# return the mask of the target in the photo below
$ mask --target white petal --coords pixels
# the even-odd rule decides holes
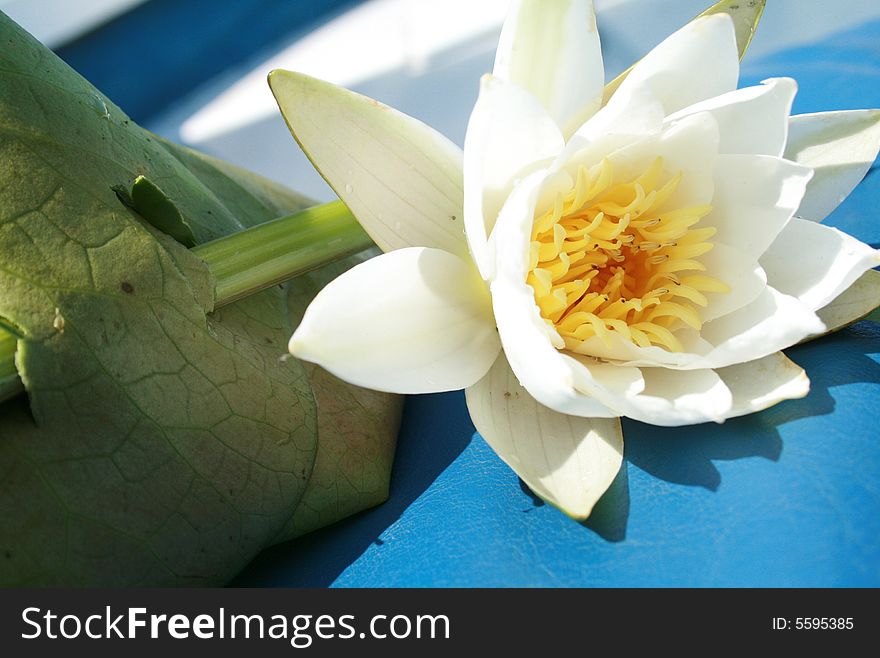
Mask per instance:
[[[588,517],[594,505],[613,481],[622,463],[623,439],[619,419],[603,419],[572,417],[558,413],[538,404],[518,382],[502,354],[485,377],[466,391],[466,400],[475,427],[494,450],[535,493],[570,516],[579,519]]]
[[[422,393],[461,389],[479,380],[495,360],[499,349],[488,292],[472,266],[454,255],[437,249],[416,247],[397,250],[359,264],[330,283],[314,298],[290,342],[290,351],[297,357],[320,365],[338,377],[359,386],[396,393]]]
[[[742,59],[751,42],[765,7],[766,0],[750,0],[746,3],[739,0],[719,0],[699,15],[701,17],[716,14],[727,14],[733,20],[739,56]],[[619,87],[635,65],[634,65],[605,85],[604,103],[610,98]],[[636,3],[634,7],[640,7],[640,3]]]
[[[646,382],[645,392],[636,399],[647,399],[654,398],[659,409],[654,412],[655,416],[661,416],[664,422],[656,424],[673,425],[694,424],[709,421],[719,422],[728,411],[732,404],[732,397],[729,389],[712,369],[700,369],[684,371],[661,368],[643,368],[642,372]]]
[[[704,100],[736,89],[739,72],[739,59],[733,22],[725,13],[694,20],[662,42],[639,62],[635,66],[615,93],[625,96],[634,92],[640,86],[648,86],[652,92],[662,103],[667,115]]]
[[[528,90],[537,97],[567,137],[601,106],[604,81],[604,70],[598,32],[592,2],[588,0],[515,0],[503,27],[496,55],[494,75],[512,82]]]
[[[763,410],[785,400],[802,398],[808,394],[811,384],[804,370],[779,351],[757,360],[718,369],[717,374],[730,390],[733,397],[732,407],[726,417],[732,418]]]
[[[625,96],[614,95],[609,102],[581,126],[568,141],[560,156],[556,166],[562,166],[575,156],[580,160],[597,161],[604,155],[634,142],[637,138],[659,134],[663,128],[665,114],[662,104],[646,85],[635,89]]]
[[[700,335],[715,347],[707,354],[685,367],[692,368],[710,367],[718,368],[758,359],[795,344],[807,336],[823,332],[826,328],[812,310],[796,298],[783,294],[768,285],[755,301],[740,309],[704,325]]]
[[[659,133],[664,125],[665,111],[661,102],[648,86],[641,86],[624,96],[613,96],[608,104],[587,121],[578,129],[572,139],[582,138],[591,141],[595,141],[609,134],[624,135],[650,135]]]
[[[749,259],[756,260],[764,253],[793,215],[800,202],[812,173],[811,169],[777,157],[754,155],[720,155],[714,173],[715,194],[712,201],[713,210],[699,225],[716,227],[717,232],[712,239],[736,247],[745,253]]]
[[[820,222],[837,207],[852,191],[865,175],[874,161],[880,148],[880,110],[854,110],[791,116],[788,142],[785,153],[786,158],[814,168],[816,173],[809,186],[798,212],[798,216]]]
[[[667,179],[682,173],[681,182],[665,205],[670,208],[711,203],[714,189],[713,172],[718,156],[718,127],[713,117],[708,113],[697,114],[663,127],[662,115],[650,116],[654,113],[648,108],[647,114],[633,123],[616,124],[617,118],[604,114],[613,105],[609,104],[580,130],[552,165],[551,170],[564,170],[574,179],[580,166],[590,167],[606,158],[612,163],[615,180],[632,180],[642,174],[660,156],[663,160],[663,177]],[[605,119],[612,122],[613,131],[620,128],[625,132],[602,134]]]
[[[560,413],[576,416],[596,418],[616,417],[620,414],[613,411],[599,401],[575,387],[575,372],[580,366],[575,360],[559,351],[552,344],[545,324],[534,301],[532,289],[524,284],[517,285],[495,279],[491,288],[499,335],[507,358],[520,383],[540,403]],[[622,386],[624,390],[617,390],[621,396],[626,389],[639,390],[640,382],[615,380],[613,384]],[[621,370],[621,374],[630,374]]]
[[[386,252],[408,246],[434,247],[467,258],[468,252],[463,233],[462,190],[462,154],[459,148],[436,131],[421,122],[371,99],[338,86],[297,73],[277,70],[270,74],[270,84],[292,133],[316,168],[350,209],[380,248]]]
[[[761,262],[767,274],[769,283],[780,291],[798,298],[804,304],[813,310],[820,309],[841,293],[866,271],[880,264],[880,252],[844,233],[834,228],[798,218],[793,218],[762,257]]]
[[[506,201],[499,214],[492,237],[496,243],[494,253],[497,278],[512,285],[522,283],[524,288],[528,269],[531,232],[534,220],[536,205],[551,176],[545,169],[530,174],[516,185]],[[561,175],[564,180],[572,180]]]
[[[735,90],[706,100],[685,108],[668,117],[668,121],[674,121],[698,112],[708,111],[714,116],[719,126],[720,137],[720,152],[726,154],[757,154],[781,156],[785,147],[788,130],[788,121],[792,103],[797,90],[795,80],[788,78],[773,78],[765,81],[760,85]]]
[[[817,313],[820,318],[825,324],[828,332],[836,331],[866,316],[880,306],[880,272],[873,270],[868,270],[842,293],[827,305],[820,309]]]
[[[679,426],[713,421],[720,422],[730,410],[732,400],[730,392],[717,375],[711,369],[677,370],[647,367],[640,369],[642,389],[624,393],[619,385],[608,386],[622,376],[619,371],[640,371],[635,368],[592,362],[588,359],[579,359],[585,370],[576,371],[576,385],[585,392],[595,397],[620,415],[651,424],[666,426]]]
[[[759,296],[767,284],[767,277],[758,262],[740,250],[717,242],[713,249],[699,258],[700,262],[706,266],[706,274],[723,282],[730,287],[729,292],[723,293],[707,292],[708,305],[698,311],[703,322],[708,322],[732,312],[750,303]]]
[[[464,214],[465,228],[470,249],[484,279],[488,279],[492,275],[491,258],[488,252],[488,236],[492,231],[498,214],[516,179],[524,177],[535,163],[556,156],[564,146],[563,137],[555,123],[534,96],[516,85],[499,78],[487,75],[481,81],[480,95],[471,115],[465,140],[464,159]]]
[[[675,191],[664,204],[667,209],[710,204],[714,194],[714,170],[718,157],[718,128],[712,116],[706,112],[683,119],[663,129],[659,134],[645,137],[612,152],[603,154],[612,163],[615,180],[634,180],[653,164],[658,157],[662,158],[662,173],[664,180],[682,174],[681,180]],[[580,152],[567,166],[569,173],[576,171],[576,166],[584,162]],[[596,162],[585,162],[590,166]]]

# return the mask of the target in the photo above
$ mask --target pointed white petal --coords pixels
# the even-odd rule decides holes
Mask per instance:
[[[486,74],[481,81],[480,95],[469,121],[465,142],[464,159],[464,214],[465,228],[470,249],[484,279],[488,279],[492,275],[491,258],[488,252],[488,236],[492,231],[498,214],[516,179],[523,178],[536,163],[556,156],[564,146],[563,137],[555,123],[534,96],[516,85]]]
[[[720,155],[714,172],[715,194],[712,201],[713,211],[701,221],[700,226],[712,226],[718,230],[712,239],[739,248],[750,260],[756,260],[764,253],[791,218],[798,207],[812,173],[811,169],[777,157],[756,155]]]
[[[750,303],[759,296],[767,284],[767,277],[760,265],[747,254],[736,248],[717,242],[711,251],[699,257],[699,261],[706,267],[706,274],[727,284],[731,290],[724,293],[706,292],[708,305],[698,311],[703,322],[708,322],[728,314]]]
[[[584,370],[576,371],[576,387],[595,397],[620,415],[651,424],[665,426],[677,426],[695,424],[711,421],[720,422],[729,411],[732,403],[730,391],[712,369],[672,370],[664,368],[648,367],[639,369],[623,366],[597,363],[583,357],[579,361]],[[640,372],[641,390],[633,388],[628,391],[615,384],[615,380],[628,376],[631,371]]]
[[[569,141],[577,145],[579,140],[595,142],[609,135],[622,135],[641,136],[658,134],[664,126],[665,111],[661,102],[648,86],[639,86],[626,95],[612,97],[608,104],[582,125]]]
[[[731,408],[725,417],[732,418],[763,410],[785,400],[802,398],[809,393],[810,383],[805,371],[779,351],[757,360],[718,369],[716,372],[732,393],[733,399]]]
[[[503,27],[496,55],[494,75],[512,82],[526,89],[537,97],[567,137],[600,107],[604,82],[604,70],[598,32],[591,0],[515,0]]]
[[[766,0],[749,0],[745,3],[740,0],[719,0],[696,18],[717,14],[728,14],[733,21],[740,61],[743,58],[751,42],[763,12]],[[606,85],[603,98],[606,103],[633,69],[634,65],[620,74]]]
[[[669,37],[637,63],[615,93],[625,96],[634,92],[640,86],[648,86],[652,92],[662,103],[667,116],[698,102],[732,91],[736,88],[739,73],[739,60],[734,25],[729,16],[722,14],[696,19]]]
[[[735,364],[758,359],[795,344],[807,336],[823,332],[826,328],[812,310],[796,298],[779,292],[768,285],[755,301],[744,307],[704,325],[700,335],[714,346],[708,354],[689,363],[686,368],[703,367],[720,368]]]
[[[761,263],[765,269],[769,283],[780,291],[798,298],[801,302],[813,310],[822,308],[841,293],[866,271],[880,264],[880,252],[844,233],[834,228],[799,218],[793,218],[761,258]]]
[[[739,89],[708,99],[685,108],[668,117],[667,121],[674,121],[698,112],[709,111],[718,122],[720,135],[720,152],[724,154],[756,154],[782,156],[785,147],[788,130],[788,121],[792,103],[797,90],[796,82],[789,78],[773,78],[765,81],[760,85]]]
[[[820,309],[817,313],[820,318],[825,324],[828,332],[836,331],[866,316],[880,306],[880,272],[873,270],[868,270],[848,288],[827,305]]]
[[[472,384],[482,377],[494,361],[499,349],[488,292],[473,267],[453,254],[435,249],[415,247],[397,250],[359,264],[330,283],[315,297],[290,341],[290,352],[297,357],[320,365],[338,377],[359,386],[396,393],[422,393],[461,389]]]
[[[554,164],[556,168],[562,167],[575,158],[580,162],[595,162],[601,160],[603,156],[633,143],[644,137],[659,134],[664,126],[664,109],[661,102],[654,96],[649,87],[643,86],[635,89],[625,96],[613,96],[611,101],[582,125],[568,141]]]
[[[557,413],[536,402],[518,382],[502,354],[483,379],[466,390],[466,400],[475,427],[495,451],[535,493],[570,516],[579,519],[588,517],[594,505],[613,481],[622,463],[623,441],[619,418],[602,419],[574,417]]]
[[[788,142],[785,153],[786,158],[814,168],[817,172],[809,185],[797,216],[820,222],[848,196],[870,168],[880,150],[880,110],[854,110],[791,116]]]
[[[338,86],[297,73],[277,70],[270,74],[270,85],[292,133],[316,168],[350,209],[380,248],[386,252],[408,246],[434,247],[467,258],[469,254],[463,233],[462,190],[462,153],[457,146],[425,124],[378,102]]]

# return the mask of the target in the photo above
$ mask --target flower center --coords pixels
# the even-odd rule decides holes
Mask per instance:
[[[700,272],[706,269],[698,258],[713,249],[714,228],[694,228],[712,210],[710,205],[669,209],[667,202],[678,186],[682,174],[663,180],[662,159],[658,158],[637,179],[626,182],[615,181],[612,163],[606,159],[590,168],[580,167],[573,190],[557,196],[554,206],[538,216],[533,224],[528,281],[542,316],[558,333],[568,350],[587,354],[584,342],[596,336],[608,345],[614,334],[641,347],[658,346],[673,352],[683,348],[673,332],[684,325],[699,330],[702,324],[698,308],[707,306],[706,292],[728,292],[729,286]]]

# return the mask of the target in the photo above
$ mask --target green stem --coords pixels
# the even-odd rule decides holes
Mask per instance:
[[[289,216],[277,219],[193,248],[192,252],[205,261],[215,278],[215,308],[243,298],[309,271],[369,248],[374,244],[340,200],[307,209]],[[16,395],[24,390],[14,362],[18,339],[0,327],[0,402]]]
[[[369,248],[373,243],[340,200],[308,209],[291,216],[277,219],[215,241],[194,247],[192,251],[207,263],[216,279],[215,307],[233,302],[326,264]]]

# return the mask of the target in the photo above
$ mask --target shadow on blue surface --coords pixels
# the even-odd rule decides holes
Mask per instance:
[[[811,379],[811,390],[808,398],[790,401],[756,414],[732,420],[720,426],[704,425],[681,428],[656,427],[624,419],[627,461],[648,473],[665,481],[717,491],[721,483],[721,474],[713,463],[758,456],[777,462],[782,454],[783,442],[777,427],[800,419],[829,414],[834,411],[835,401],[829,389],[857,383],[875,383],[880,381],[880,365],[867,355],[880,351],[877,332],[867,324],[859,324],[836,334],[787,350],[787,355],[795,361],[822,361],[822,367],[808,369]],[[835,360],[822,359],[822,352],[836,354]],[[662,442],[662,450],[657,449],[657,442]]]
[[[716,492],[721,484],[721,475],[713,462],[720,460],[727,461],[755,457],[778,461],[782,451],[782,440],[775,426],[763,422],[759,424],[745,421],[754,426],[743,432],[741,425],[744,421],[730,421],[723,426],[701,425],[690,428],[670,427],[657,427],[631,421],[625,421],[626,457],[629,462],[646,472],[667,482],[689,486],[697,486]]]
[[[612,543],[622,542],[626,539],[627,527],[630,509],[630,499],[628,470],[624,464],[609,488],[595,506],[589,518],[581,523],[582,526],[594,532],[603,539]]]
[[[589,518],[579,523],[584,527],[591,530],[606,541],[613,543],[625,541],[630,502],[627,468],[622,467],[614,480],[602,497],[596,504]],[[523,509],[523,513],[528,513],[547,505],[545,501],[535,494],[522,479],[519,479],[520,490],[532,500],[532,508]]]

